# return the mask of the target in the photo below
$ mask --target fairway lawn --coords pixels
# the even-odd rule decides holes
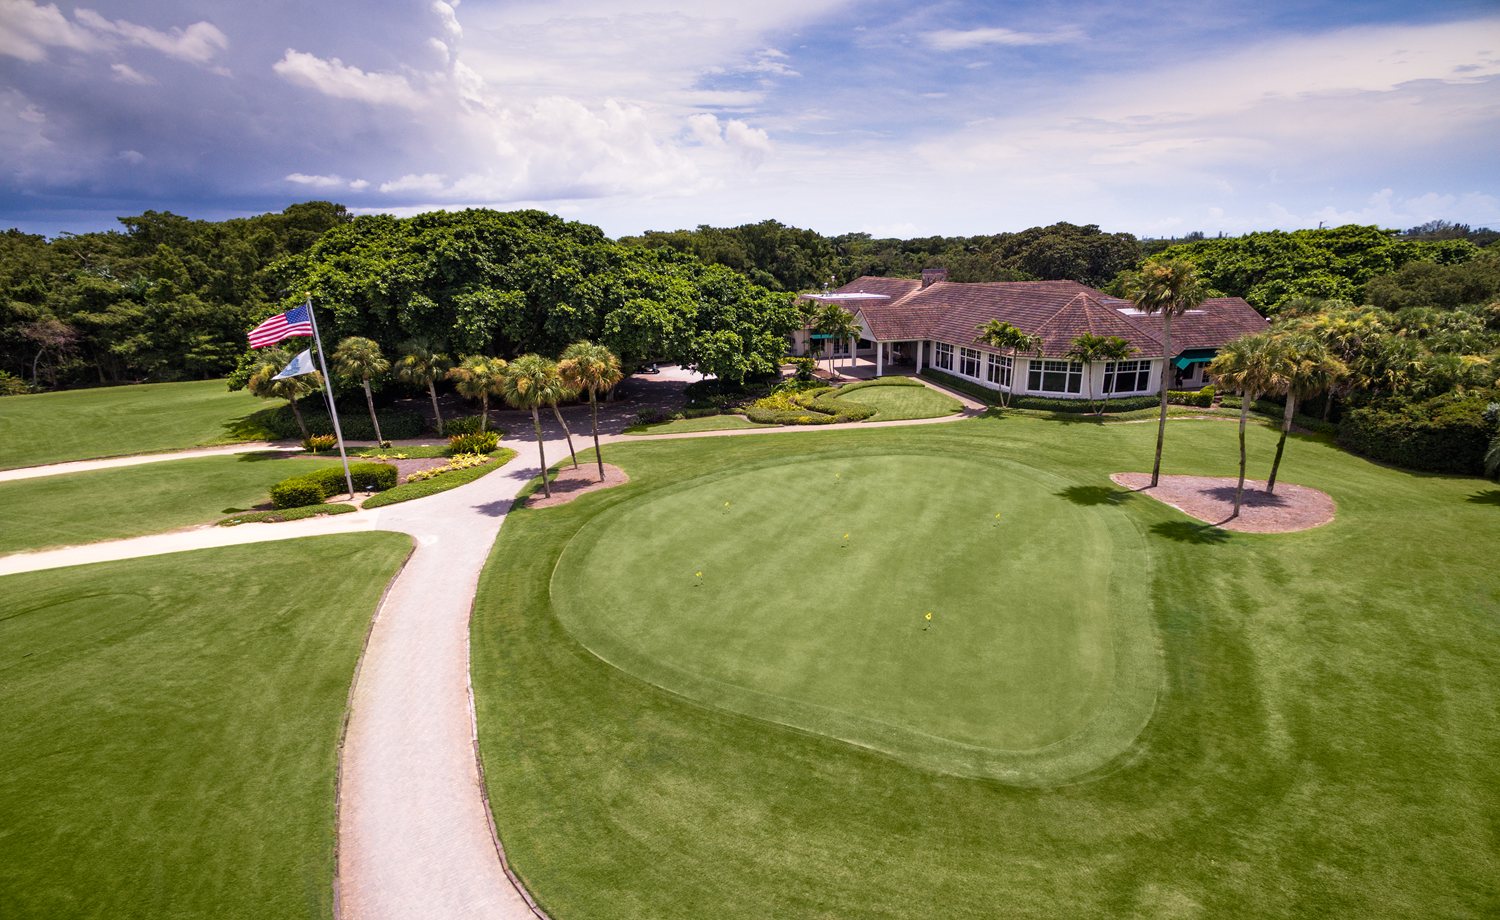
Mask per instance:
[[[268,501],[269,487],[282,479],[340,463],[336,458],[289,457],[265,453],[202,457],[0,483],[0,554],[137,536],[215,522],[236,509],[247,509]]]
[[[1338,505],[1334,522],[1297,534],[1228,534],[1110,483],[1109,474],[1149,468],[1155,427],[1002,416],[946,425],[612,445],[605,454],[631,481],[558,507],[512,511],[482,579],[472,627],[472,669],[486,779],[507,856],[542,906],[557,918],[844,917],[1486,917],[1500,912],[1500,669],[1500,587],[1488,548],[1500,545],[1500,489],[1479,479],[1414,475],[1372,465],[1313,438],[1293,437],[1281,478],[1327,492]],[[1169,426],[1165,466],[1170,473],[1222,476],[1235,472],[1236,425],[1206,420]],[[1253,475],[1265,475],[1275,431],[1258,423],[1249,431]]]
[[[630,426],[625,430],[626,434],[656,435],[665,434],[694,433],[707,431],[739,429],[769,428],[778,426],[753,422],[741,415],[726,414],[694,418],[678,419],[662,422]]]
[[[865,405],[878,410],[868,421],[875,422],[931,418],[953,415],[962,411],[963,405],[951,396],[916,382],[915,378],[887,377],[874,384],[846,386],[832,395],[834,399]]]
[[[0,783],[0,915],[19,918],[199,918],[328,917],[332,912],[336,758],[348,694],[375,605],[412,545],[397,534],[360,534],[217,549],[0,577],[0,749],[6,753]]]
[[[0,469],[190,448],[198,446],[265,439],[268,435],[246,419],[254,413],[280,403],[256,398],[245,391],[229,392],[224,380],[105,387],[0,398]]]

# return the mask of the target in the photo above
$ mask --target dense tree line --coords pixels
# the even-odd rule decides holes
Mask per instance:
[[[13,230],[0,234],[0,371],[50,385],[201,378],[225,374],[243,350],[243,332],[284,295],[265,269],[281,258],[307,250],[326,231],[351,219],[343,207],[323,201],[293,205],[280,213],[218,222],[191,220],[171,213],[151,211],[121,220],[123,231],[60,236],[54,240]]]

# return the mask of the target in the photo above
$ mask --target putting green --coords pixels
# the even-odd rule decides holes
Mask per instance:
[[[1062,496],[1069,483],[1032,467],[988,457],[897,453],[839,459],[785,460],[710,475],[650,491],[599,514],[567,545],[552,578],[552,602],[559,619],[594,654],[638,678],[712,706],[828,735],[943,772],[1023,784],[1054,783],[1095,769],[1127,749],[1150,717],[1162,674],[1151,625],[1148,557],[1140,534],[1121,509],[1078,505]]]

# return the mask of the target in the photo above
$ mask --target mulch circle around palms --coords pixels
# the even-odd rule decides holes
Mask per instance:
[[[587,493],[628,483],[628,475],[620,468],[611,464],[604,464],[605,478],[601,482],[598,477],[598,465],[594,463],[580,463],[579,468],[566,467],[558,471],[551,484],[551,497],[547,496],[540,488],[526,499],[526,506],[533,508],[543,508],[564,504]]]
[[[1199,520],[1225,530],[1255,533],[1280,533],[1311,529],[1334,520],[1336,508],[1333,499],[1323,491],[1279,481],[1274,493],[1265,492],[1266,482],[1247,480],[1240,515],[1230,520],[1237,478],[1163,475],[1157,488],[1149,488],[1150,475],[1146,473],[1114,473],[1110,478],[1119,485],[1167,504]]]

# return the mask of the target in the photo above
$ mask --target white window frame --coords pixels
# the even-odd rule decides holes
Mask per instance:
[[[1082,391],[1083,366],[1080,362],[1061,360],[1032,358],[1029,363],[1028,374],[1028,392],[1061,395],[1080,395]],[[1063,389],[1048,389],[1046,386],[1048,375],[1063,374]]]
[[[1132,359],[1128,360],[1106,362],[1104,373],[1103,394],[1111,396],[1145,393],[1150,391],[1151,363],[1150,359]],[[1122,373],[1134,385],[1129,388],[1122,388],[1116,385]]]
[[[948,343],[934,342],[931,364],[935,368],[951,372],[954,366],[954,346]]]
[[[986,381],[990,384],[1009,390],[1012,384],[1014,368],[1013,360],[1010,356],[988,353],[986,360]]]
[[[976,380],[980,380],[981,352],[976,349],[965,347],[959,347],[959,367],[958,374]]]

